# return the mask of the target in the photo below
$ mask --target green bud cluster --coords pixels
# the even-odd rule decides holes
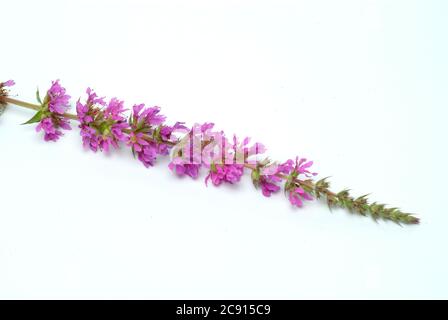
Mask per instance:
[[[327,177],[316,182],[311,181],[313,180],[298,181],[300,185],[304,190],[313,195],[318,199],[325,199],[329,208],[343,208],[348,210],[349,212],[358,214],[364,216],[369,216],[376,221],[381,219],[384,220],[389,220],[399,224],[419,224],[419,219],[409,213],[405,213],[397,208],[389,208],[382,204],[376,202],[370,203],[368,199],[368,195],[365,195],[355,198],[350,195],[350,190],[345,189],[337,193],[330,191],[330,184]]]

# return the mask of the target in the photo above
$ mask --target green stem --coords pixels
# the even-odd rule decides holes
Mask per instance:
[[[78,117],[76,115],[68,113],[64,113],[63,116],[67,118],[72,120],[79,121]]]
[[[26,102],[18,100],[8,97],[3,97],[2,99],[4,102],[12,104],[30,109],[35,110],[37,111],[41,109],[41,106],[39,105],[33,104]]]

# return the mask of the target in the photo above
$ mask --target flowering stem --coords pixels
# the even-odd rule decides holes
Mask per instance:
[[[301,187],[304,191],[318,199],[324,198],[330,208],[345,208],[350,212],[365,216],[370,215],[375,221],[379,219],[390,220],[398,224],[419,224],[419,219],[407,213],[405,213],[396,208],[387,208],[385,204],[371,203],[367,200],[367,195],[355,198],[350,195],[349,190],[344,190],[336,194],[330,190],[330,185],[326,178],[315,182],[311,179],[305,180],[294,178],[293,181],[297,186]],[[2,102],[8,103],[38,111],[41,110],[42,106],[14,99],[7,96],[1,96]],[[172,146],[176,145],[177,142],[163,140],[159,141],[150,135],[144,134],[143,138],[149,142],[162,143]],[[78,116],[74,114],[64,113],[63,116],[69,119],[79,121]],[[258,169],[256,166],[249,164],[244,164],[244,167],[253,171]],[[289,180],[288,176],[281,174],[276,174],[276,176],[284,180]],[[133,131],[124,128],[123,132],[129,134]],[[211,141],[205,141],[205,145]]]
[[[386,220],[390,220],[398,224],[419,224],[420,220],[412,215],[401,211],[397,208],[387,208],[385,204],[369,203],[367,195],[361,196],[355,199],[350,195],[349,190],[346,189],[338,193],[335,193],[330,190],[330,185],[326,178],[325,178],[316,182],[310,179],[306,180],[296,179],[293,180],[308,193],[312,195],[318,199],[325,198],[329,208],[337,208],[337,207],[346,209],[351,213],[356,213],[365,216],[369,215],[376,221],[380,219]],[[249,164],[245,164],[245,167],[251,170],[256,170],[255,166]],[[276,176],[287,181],[288,177],[282,174],[276,174]]]

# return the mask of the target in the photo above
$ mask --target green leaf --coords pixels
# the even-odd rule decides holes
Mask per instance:
[[[43,117],[43,111],[41,110],[39,110],[33,117],[26,122],[21,125],[36,123],[41,121]]]
[[[42,105],[41,97],[40,96],[39,89],[37,88],[36,94],[36,98],[38,102]]]

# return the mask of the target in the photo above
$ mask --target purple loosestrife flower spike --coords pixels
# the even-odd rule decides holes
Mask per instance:
[[[15,84],[13,80],[0,83],[0,115],[7,103],[13,104],[38,111],[27,123],[38,123],[36,130],[44,132],[44,140],[55,141],[62,135],[61,129],[71,130],[68,119],[79,120],[83,145],[94,151],[108,151],[111,146],[117,148],[120,142],[125,142],[145,167],[153,166],[158,156],[171,154],[171,161],[168,166],[171,171],[180,176],[198,177],[201,168],[208,169],[208,174],[204,183],[211,181],[215,187],[226,183],[234,184],[240,181],[246,169],[250,170],[254,186],[261,189],[264,196],[269,197],[281,189],[280,183],[285,180],[284,191],[293,206],[302,207],[305,201],[324,198],[330,208],[343,208],[363,216],[370,215],[374,220],[381,219],[392,221],[398,224],[419,224],[419,219],[396,208],[389,208],[383,204],[368,201],[367,196],[354,198],[347,189],[337,193],[330,191],[330,185],[326,178],[316,181],[312,178],[317,174],[311,171],[313,162],[297,157],[295,161],[290,159],[283,163],[272,162],[267,158],[259,161],[258,156],[267,151],[263,144],[257,143],[250,145],[250,139],[246,138],[239,142],[235,135],[232,142],[227,139],[223,131],[215,131],[213,123],[196,124],[190,129],[186,128],[183,123],[177,122],[173,126],[165,125],[165,116],[161,115],[159,107],[145,108],[144,104],[134,105],[129,117],[125,116],[124,102],[113,97],[108,103],[89,88],[86,90],[87,98],[85,104],[78,100],[76,107],[77,115],[67,113],[70,98],[57,79],[53,82],[44,99],[40,99],[39,90],[36,94],[39,105],[32,104],[14,99],[8,96],[9,92],[7,88]]]

